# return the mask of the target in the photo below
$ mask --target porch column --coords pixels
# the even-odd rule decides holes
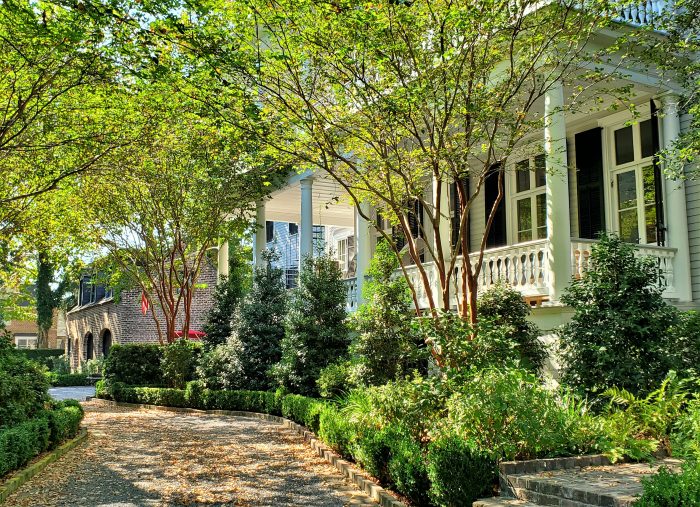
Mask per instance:
[[[266,248],[266,226],[265,205],[264,201],[258,201],[256,204],[256,222],[255,239],[254,262],[255,266],[259,267],[263,265],[262,253]]]
[[[450,214],[451,210],[450,205],[450,185],[445,177],[441,182],[440,192],[438,196],[438,180],[433,176],[432,198],[436,211],[439,202],[440,209],[439,224],[439,235],[442,252],[444,257],[445,263],[449,263],[451,255],[451,221]],[[438,243],[437,238],[434,238],[433,248],[437,257]]]
[[[673,262],[673,275],[674,287],[679,301],[684,302],[692,301],[691,271],[690,264],[688,229],[685,186],[683,180],[665,179],[665,194],[666,230],[667,245],[677,249]],[[674,95],[667,95],[662,98],[663,109],[662,126],[663,147],[669,149],[680,133],[680,119],[678,109],[679,96]]]
[[[300,229],[300,262],[308,256],[313,256],[313,205],[312,188],[313,178],[309,177],[300,180],[301,194]]]
[[[363,293],[362,293],[367,271],[371,257],[371,223],[361,216],[357,209],[355,210],[356,262],[356,270],[357,300],[358,306],[364,302]],[[370,216],[370,205],[364,202],[359,205],[359,210],[367,216]]]
[[[557,80],[545,94],[544,115],[544,149],[546,157],[546,183],[547,229],[548,248],[546,264],[549,277],[549,291],[550,301],[558,301],[571,279],[571,249],[567,151],[563,85]]]
[[[229,242],[224,240],[219,247],[218,251],[217,264],[217,268],[218,280],[221,281],[222,276],[228,276],[229,272]]]

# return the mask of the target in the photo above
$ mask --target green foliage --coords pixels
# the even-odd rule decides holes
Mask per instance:
[[[214,303],[208,314],[203,330],[207,334],[202,340],[206,350],[226,343],[233,331],[232,321],[234,317],[234,313],[250,286],[251,271],[249,259],[250,248],[242,245],[237,241],[230,240],[229,245],[229,274],[221,279],[217,285],[214,297]]]
[[[561,328],[560,343],[564,366],[562,382],[590,396],[596,397],[611,385],[637,394],[649,392],[662,381],[667,372],[673,368],[672,350],[674,345],[669,338],[669,328],[678,321],[678,312],[663,300],[658,282],[661,275],[653,258],[636,258],[633,246],[625,243],[615,236],[603,236],[598,243],[593,245],[588,268],[584,277],[574,281],[562,297],[562,302],[573,307],[575,313],[570,323]]]
[[[154,344],[128,344],[124,345],[116,344],[111,347],[110,352],[105,364],[104,378],[112,382],[119,382],[129,385],[163,385],[164,381],[161,369],[161,360],[163,356],[163,348]]]
[[[418,506],[429,505],[428,497],[430,486],[426,462],[422,448],[412,437],[402,430],[397,430],[395,438],[391,441],[391,455],[388,465],[389,476],[397,491],[409,498],[413,504]]]
[[[112,392],[112,397],[117,401],[121,401],[129,403],[144,404],[175,407],[187,407],[188,405],[185,395],[185,390],[172,388],[138,387],[124,387]]]
[[[675,421],[673,431],[671,435],[671,449],[674,456],[690,458],[700,461],[700,396],[696,395],[694,399],[689,402],[686,408],[686,412]]]
[[[667,352],[672,359],[673,368],[680,374],[684,376],[700,376],[700,312],[694,311],[688,311],[680,314],[677,322],[669,331],[672,342]]]
[[[240,360],[240,344],[236,339],[229,337],[227,342],[204,350],[199,359],[196,371],[196,375],[203,383],[207,389],[218,390],[220,389],[227,390],[237,389],[243,387],[244,383],[243,369]]]
[[[342,456],[349,459],[353,458],[351,450],[356,437],[357,429],[357,425],[351,421],[333,405],[327,405],[322,410],[320,414],[318,435],[323,441]]]
[[[56,287],[51,287],[55,282],[55,267],[46,251],[43,250],[39,252],[37,264],[36,293],[36,320],[39,331],[38,342],[38,348],[45,348],[48,344],[48,333],[53,323],[54,310],[58,308],[69,284],[69,279],[64,275],[63,279],[58,283]]]
[[[319,422],[322,410],[326,403],[321,401],[299,395],[289,394],[282,399],[282,415],[287,418],[291,419],[304,425],[312,431],[317,432],[319,428]]]
[[[385,240],[378,243],[367,272],[369,277],[364,286],[364,294],[365,302],[352,317],[350,323],[357,336],[351,345],[350,352],[352,357],[353,383],[364,385],[380,385],[411,373],[411,371],[421,366],[420,355],[417,346],[423,342],[416,334],[412,323],[415,313],[408,285],[404,277],[392,276],[399,266],[397,258]]]
[[[6,429],[0,429],[0,478],[10,471],[20,467],[48,448],[50,439],[50,431],[47,417],[37,417],[25,421]]]
[[[483,355],[490,354],[504,358],[512,358],[518,361],[521,367],[537,372],[541,371],[548,354],[545,346],[538,338],[540,331],[535,324],[527,319],[531,312],[530,306],[524,301],[521,293],[509,286],[500,283],[493,286],[478,297],[478,313],[480,321],[487,320],[491,322],[494,327],[507,327],[503,341],[489,341],[488,338],[494,335],[480,330],[481,334],[486,336],[479,337],[482,345],[486,350]]]
[[[54,361],[64,355],[64,349],[18,349],[18,353],[22,354],[29,359],[38,363],[50,369]]]
[[[337,262],[328,255],[318,257],[309,257],[304,259],[300,275],[299,286],[295,291],[287,316],[285,336],[281,343],[281,360],[273,367],[272,374],[279,384],[294,392],[305,395],[318,395],[318,388],[316,382],[322,369],[345,354],[349,342],[346,321],[346,288]]]
[[[498,460],[530,459],[559,456],[589,449],[577,449],[568,423],[566,411],[554,394],[543,387],[535,375],[525,370],[510,368],[500,369],[493,368],[476,372],[447,402],[448,415],[440,424],[441,431],[452,432],[471,442],[479,449]]]
[[[196,368],[202,349],[202,344],[182,338],[164,347],[161,362],[161,366],[163,379],[167,385],[179,389],[184,388],[187,382],[195,379]]]
[[[84,413],[82,406],[76,400],[66,400],[61,402],[56,403],[54,409],[47,412],[50,435],[50,447],[54,448],[64,441],[75,436],[78,432]]]
[[[242,371],[241,386],[251,389],[267,389],[272,387],[273,383],[268,374],[268,370],[281,359],[281,342],[284,336],[284,317],[287,305],[287,292],[282,277],[284,271],[272,265],[277,256],[272,252],[263,252],[264,265],[255,269],[252,288],[241,307],[236,332],[237,341],[229,343],[236,348],[236,352]]]
[[[353,364],[348,360],[344,360],[338,362],[332,363],[321,370],[317,383],[319,393],[322,398],[334,398],[346,393],[350,389],[358,386],[355,383],[355,377],[352,376]]]
[[[53,372],[46,372],[45,375],[51,386],[56,387],[79,386],[87,386],[92,384],[87,375],[82,373],[66,374],[60,374]]]
[[[48,362],[49,363],[48,368],[50,372],[55,373],[61,375],[70,374],[70,362],[69,358],[65,355],[51,357]]]
[[[8,335],[2,335],[0,339],[0,428],[11,426],[31,418],[41,411],[48,400],[47,391],[49,384],[44,375],[43,367],[37,363],[29,360],[15,348]]]
[[[637,507],[680,507],[700,505],[700,461],[689,461],[684,464],[680,473],[675,473],[662,466],[658,473],[650,477],[642,478],[643,492],[641,496],[633,505]]]
[[[470,442],[457,435],[445,435],[429,444],[426,458],[427,462],[428,476],[431,482],[430,497],[435,505],[447,507],[454,507],[470,505],[477,499],[491,494],[497,477],[496,463],[493,459]]]

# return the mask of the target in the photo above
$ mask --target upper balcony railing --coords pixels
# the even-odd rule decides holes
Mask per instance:
[[[667,5],[667,0],[641,0],[636,2],[621,6],[612,13],[619,21],[634,24],[655,27],[659,23],[662,12]]]

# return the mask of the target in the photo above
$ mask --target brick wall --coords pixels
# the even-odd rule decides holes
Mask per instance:
[[[112,344],[137,343],[158,343],[158,335],[156,324],[150,311],[145,316],[141,312],[141,289],[130,289],[122,292],[117,303],[111,298],[73,309],[67,313],[66,323],[70,340],[70,358],[72,368],[77,368],[82,362],[87,360],[88,342],[91,335],[93,346],[93,357],[99,358],[103,357],[104,338],[108,330]],[[207,262],[203,268],[197,283],[200,287],[195,290],[192,304],[190,330],[202,330],[208,312],[212,305],[217,278],[216,268]],[[165,332],[162,314],[156,302],[155,307],[163,332]],[[184,317],[180,311],[179,320],[179,327],[181,327]]]

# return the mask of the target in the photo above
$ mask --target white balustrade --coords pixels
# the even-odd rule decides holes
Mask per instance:
[[[675,298],[675,292],[673,265],[673,261],[676,252],[675,248],[664,247],[652,245],[635,245],[635,254],[639,257],[643,256],[654,258],[659,271],[659,285],[664,288],[664,296],[668,298]],[[587,269],[589,265],[591,252],[591,248],[596,242],[595,240],[585,239],[572,239],[572,274],[575,279],[580,279]]]
[[[642,0],[632,3],[627,3],[618,7],[613,13],[616,18],[623,22],[639,25],[651,26],[655,26],[660,17],[663,10],[667,5],[666,0]]]
[[[358,302],[358,293],[357,280],[355,276],[351,278],[347,278],[343,280],[345,284],[347,293],[346,300],[346,310],[349,312],[353,312],[357,310]]]

